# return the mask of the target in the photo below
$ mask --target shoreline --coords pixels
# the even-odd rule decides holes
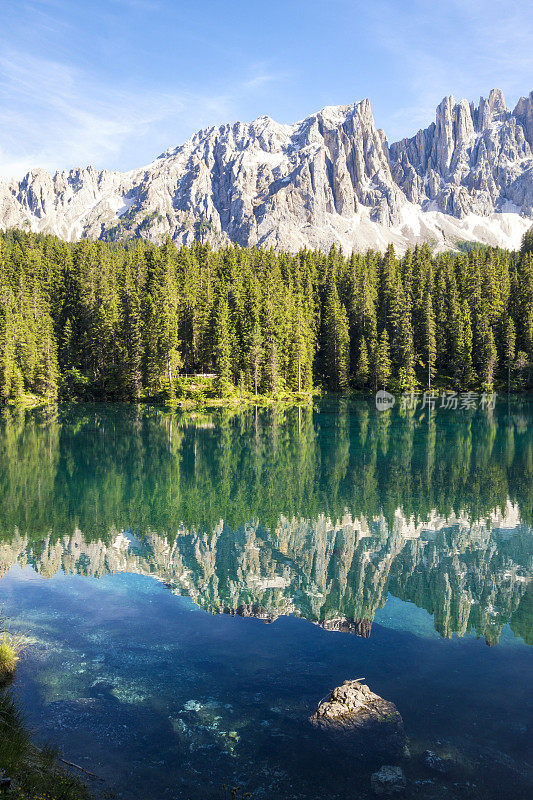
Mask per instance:
[[[171,411],[196,412],[229,409],[234,411],[252,408],[274,408],[283,409],[312,406],[317,402],[328,397],[345,400],[373,400],[377,394],[373,391],[357,390],[341,393],[326,392],[319,390],[296,393],[289,392],[274,396],[264,395],[235,394],[212,396],[190,396],[170,398],[162,394],[132,399],[56,398],[52,399],[33,395],[24,395],[16,400],[8,400],[0,403],[0,407],[21,410],[44,409],[64,404],[99,404],[103,405],[120,404],[160,407]],[[457,391],[441,387],[436,387],[432,396],[435,402],[434,410],[438,409],[437,402],[443,394],[448,395],[455,393],[459,399],[464,394],[489,397],[491,393],[487,393],[480,389],[472,389]],[[499,403],[504,399],[525,399],[532,396],[531,391],[498,391],[494,389],[493,394]],[[430,390],[420,388],[408,394],[420,400]],[[407,393],[385,390],[397,400]]]
[[[120,403],[131,405],[152,406],[163,407],[169,410],[180,410],[186,412],[225,409],[238,410],[242,408],[259,407],[264,408],[268,407],[287,408],[302,406],[310,406],[324,395],[319,392],[303,392],[299,393],[286,393],[274,396],[262,395],[251,395],[231,394],[226,396],[200,397],[184,397],[170,398],[160,395],[139,398],[135,400],[115,399],[69,398],[50,399],[31,395],[21,397],[15,401],[11,400],[0,404],[0,408],[25,409],[49,408],[61,404],[84,404],[91,403],[106,405]]]

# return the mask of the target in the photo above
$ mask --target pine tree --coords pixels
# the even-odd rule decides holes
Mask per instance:
[[[497,355],[494,334],[491,326],[485,323],[481,327],[479,334],[480,344],[479,367],[479,374],[482,381],[481,388],[485,391],[492,391],[495,370],[497,362]]]
[[[11,377],[9,399],[11,400],[18,401],[23,397],[25,388],[23,376],[21,370],[17,367],[15,367]]]
[[[53,323],[50,317],[46,316],[43,320],[43,327],[38,348],[38,363],[35,381],[35,389],[37,394],[51,402],[57,400],[59,371],[57,359],[57,347],[53,329]]]
[[[73,348],[73,327],[70,318],[67,318],[63,329],[61,340],[60,356],[61,366],[63,370],[68,370],[72,366]]]
[[[377,297],[375,260],[369,253],[366,257],[354,256],[351,260],[351,271],[349,281],[350,333],[351,345],[351,363],[355,366],[359,361],[362,339],[364,339],[368,358],[368,383],[375,370],[374,356],[377,351],[377,316],[376,307]]]
[[[365,338],[362,336],[360,345],[359,354],[355,376],[356,383],[361,388],[365,387],[368,384],[370,376],[370,368],[368,350]]]
[[[126,395],[129,399],[136,400],[141,396],[142,384],[143,340],[141,300],[132,286],[126,285],[123,295],[123,327],[125,338],[125,350],[124,361],[122,370],[123,382],[126,389]]]
[[[431,389],[431,382],[435,375],[436,347],[436,340],[435,336],[436,330],[431,291],[430,284],[430,279],[428,278],[424,295],[423,321],[424,337],[424,353],[426,361],[426,373],[428,389]]]
[[[17,368],[15,360],[15,333],[14,328],[10,294],[4,286],[5,291],[3,292],[2,303],[0,303],[0,389],[2,401],[6,401],[12,397],[14,374]],[[20,381],[16,387],[17,395],[20,389]]]
[[[464,338],[464,333],[463,318],[453,266],[449,263],[447,277],[447,300],[446,304],[447,318],[447,342],[446,365],[451,367],[455,384],[458,385],[462,376],[464,360],[462,351]]]
[[[349,368],[349,334],[348,319],[345,307],[340,301],[337,287],[331,275],[327,287],[323,321],[324,331],[324,341],[326,376],[329,387],[334,391],[340,391],[346,389],[347,385]]]
[[[261,379],[261,372],[263,356],[262,337],[259,321],[256,319],[253,326],[249,354],[251,371],[255,395],[258,395],[258,389]]]
[[[416,383],[414,367],[414,346],[410,307],[402,285],[400,275],[398,275],[394,294],[391,299],[389,315],[389,321],[392,332],[391,341],[391,352],[394,371],[397,376],[397,387],[402,391],[413,389]]]
[[[264,361],[263,378],[266,391],[276,395],[280,388],[279,353],[278,355],[279,339],[282,335],[282,325],[279,316],[276,312],[276,304],[273,296],[275,289],[277,291],[278,275],[272,275],[273,281],[267,283],[266,290],[266,295],[262,314],[264,335],[263,333],[263,355]]]
[[[521,256],[533,253],[533,226],[532,226],[523,234],[520,252]]]
[[[292,307],[291,311],[292,323],[290,337],[290,348],[288,368],[288,382],[291,389],[299,392],[309,391],[312,387],[313,339],[304,300],[303,293],[296,288],[295,293],[292,298]]]
[[[470,388],[476,377],[474,373],[472,353],[473,345],[473,337],[470,312],[468,302],[465,298],[462,303],[461,316],[461,324],[462,334],[460,344],[461,384],[461,388]]]
[[[376,370],[375,374],[376,378],[376,389],[379,385],[384,389],[386,389],[390,379],[391,373],[391,365],[388,334],[386,328],[384,328],[380,337],[379,340],[376,363]]]
[[[510,393],[511,383],[511,365],[513,362],[515,357],[516,341],[516,329],[513,321],[510,317],[507,322],[505,334],[505,357],[507,362],[508,378],[508,393]]]
[[[222,291],[215,306],[214,321],[215,337],[214,360],[215,371],[217,375],[217,386],[222,394],[227,394],[230,390],[232,381],[231,360],[231,338],[229,312],[228,302],[226,293]]]
[[[243,356],[243,367],[250,380],[253,392],[257,396],[262,377],[263,360],[264,356],[263,347],[263,334],[260,321],[261,315],[261,294],[256,274],[252,278],[251,267],[246,277],[247,286],[242,293],[242,300],[239,306],[239,313],[241,337],[241,344],[239,348]],[[245,267],[247,274],[249,268]]]

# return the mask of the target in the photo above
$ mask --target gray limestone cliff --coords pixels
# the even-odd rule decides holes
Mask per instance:
[[[230,243],[293,250],[303,247],[327,249],[334,243],[348,251],[370,247],[382,249],[392,242],[399,250],[428,240],[440,248],[452,247],[462,240],[482,241],[489,244],[516,247],[533,220],[533,94],[520,99],[514,111],[507,110],[501,91],[492,90],[488,99],[481,98],[479,106],[447,96],[437,108],[435,123],[410,138],[389,146],[384,132],[376,128],[368,99],[347,106],[330,106],[294,125],[282,125],[265,116],[246,124],[223,125],[200,131],[179,147],[169,149],[148,166],[125,173],[95,170],[91,167],[50,174],[35,168],[20,181],[0,182],[0,226],[54,233],[68,241],[86,237],[108,240],[141,237],[160,242],[167,234],[180,244],[209,240],[214,247]]]
[[[491,90],[488,100],[481,98],[478,108],[464,100],[456,103],[452,96],[445,98],[437,108],[436,122],[415,136],[392,145],[390,150],[394,178],[410,201],[419,205],[425,210],[434,210],[459,218],[472,214],[487,217],[497,212],[514,211],[531,218],[533,211],[532,110],[533,94],[527,99],[522,98],[513,112],[508,111],[501,90]]]

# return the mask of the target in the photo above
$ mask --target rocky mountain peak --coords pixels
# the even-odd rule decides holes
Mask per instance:
[[[280,124],[265,114],[250,122],[207,127],[190,137],[184,144],[168,149],[146,167],[124,173],[78,168],[51,176],[42,169],[34,169],[20,181],[0,185],[0,225],[55,233],[69,240],[87,236],[108,239],[143,237],[159,240],[168,235],[182,244],[208,237],[214,246],[230,242],[294,250],[304,246],[328,249],[334,243],[347,251],[369,247],[385,248],[391,241],[400,249],[428,240],[445,249],[463,238],[516,248],[533,217],[533,93],[520,99],[513,113],[507,109],[502,91],[495,89],[476,106],[466,101],[446,96],[437,107],[435,121],[412,137],[389,146],[384,132],[376,128],[369,99],[346,105],[328,106],[295,124]]]
[[[478,130],[482,131],[489,127],[495,123],[502,122],[508,117],[508,111],[505,102],[504,96],[502,91],[498,89],[492,89],[487,100],[481,96],[478,111]]]
[[[492,89],[487,100],[481,97],[478,109],[464,99],[457,103],[453,96],[445,97],[437,108],[435,124],[411,138],[391,146],[394,178],[410,200],[422,206],[424,210],[437,210],[461,219],[473,213],[485,217],[511,208],[516,212],[531,216],[533,209],[532,152],[528,139],[524,121],[527,117],[527,108],[525,103],[520,107],[521,117],[508,111],[503,94],[500,90]]]
[[[526,138],[533,152],[533,91],[526,97],[521,97],[518,102],[513,112],[513,115],[521,125],[524,131]]]

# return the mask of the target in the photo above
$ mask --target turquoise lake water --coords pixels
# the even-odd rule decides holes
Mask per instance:
[[[353,401],[324,400],[317,408],[186,414],[122,405],[61,406],[55,412],[4,410],[0,418],[0,604],[11,625],[30,640],[13,686],[39,739],[59,745],[66,758],[103,777],[106,788],[123,798],[223,798],[223,784],[242,787],[254,798],[371,798],[370,774],[384,763],[400,763],[407,777],[408,798],[528,798],[533,794],[532,709],[531,682],[533,630],[533,402],[525,400],[498,403],[494,410],[377,411],[372,399]],[[379,695],[395,703],[403,718],[410,754],[389,762],[372,749],[342,750],[308,722],[320,699],[346,679],[361,677]],[[422,753],[434,750],[451,767],[444,775],[428,768]]]

